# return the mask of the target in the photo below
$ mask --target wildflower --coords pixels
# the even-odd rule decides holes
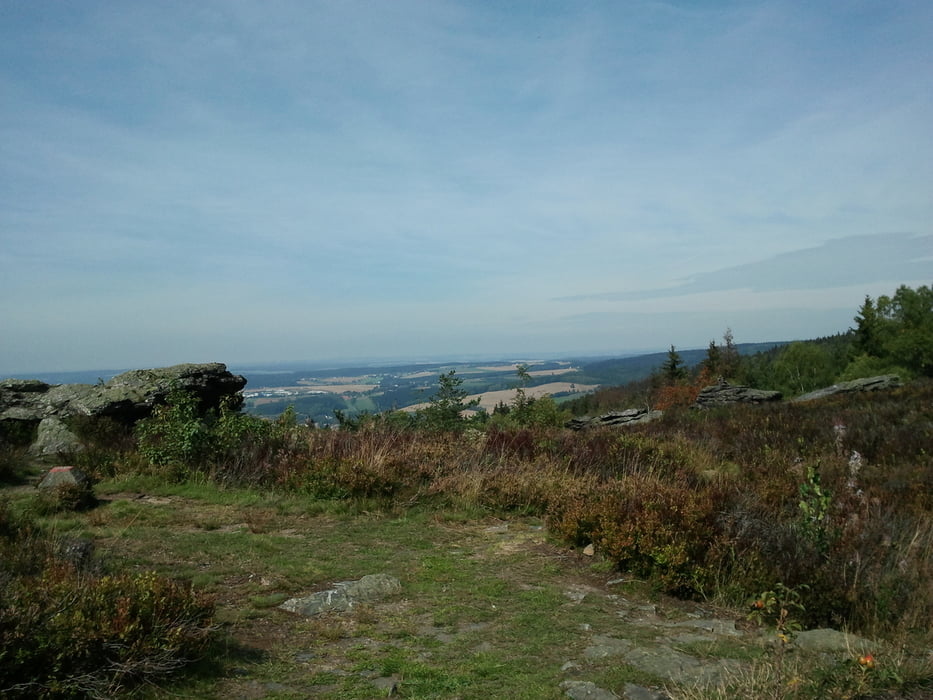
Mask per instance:
[[[858,660],[859,665],[864,668],[869,669],[874,668],[875,662],[872,654],[866,654],[859,657]]]
[[[861,454],[857,450],[852,450],[849,457],[848,465],[852,476],[855,476],[863,465],[863,459]]]
[[[777,633],[777,637],[783,644],[787,644],[791,641],[789,636],[782,632]]]
[[[752,607],[757,610],[762,610],[765,606],[765,604],[763,600],[759,599],[753,602]]]

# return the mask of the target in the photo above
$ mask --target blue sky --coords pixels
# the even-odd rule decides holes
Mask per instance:
[[[702,347],[730,326],[738,343],[812,337],[846,330],[862,299],[933,280],[933,2],[891,0],[835,2],[671,1],[513,2],[236,0],[31,2],[0,0],[0,373],[155,366],[189,361],[260,362],[378,357],[411,359],[472,354],[530,356]]]

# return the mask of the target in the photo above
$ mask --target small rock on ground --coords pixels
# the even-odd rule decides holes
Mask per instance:
[[[627,682],[625,686],[624,695],[625,700],[669,700],[669,696],[661,692],[653,690]]]
[[[612,692],[598,687],[595,683],[584,681],[567,680],[562,682],[560,686],[565,692],[566,696],[575,700],[620,700],[619,696]]]

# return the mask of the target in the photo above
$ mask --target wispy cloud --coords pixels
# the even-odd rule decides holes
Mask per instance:
[[[708,292],[746,290],[760,292],[802,290],[819,290],[856,285],[875,286],[878,282],[896,286],[900,282],[924,281],[933,274],[933,236],[902,233],[847,237],[829,240],[818,246],[781,254],[767,259],[702,273],[673,286],[654,289],[643,289],[564,297],[557,301],[579,301],[588,300],[627,301],[691,295]]]
[[[832,290],[929,279],[933,180],[933,5],[917,2],[869,6],[779,2],[516,4],[407,0],[392,3],[220,1],[119,4],[93,1],[50,9],[40,3],[6,4],[0,11],[0,321],[6,332],[0,351],[0,372],[24,366],[133,365],[145,346],[153,356],[290,359],[311,356],[342,343],[414,353],[421,348],[570,347],[681,344],[662,320],[655,334],[629,335],[624,324],[586,325],[587,314],[632,312],[617,305],[742,288],[764,293],[807,288],[814,299],[838,299]],[[221,322],[263,331],[255,338],[224,331]],[[53,329],[64,314],[69,324],[68,342]],[[727,314],[728,300],[704,301]]]

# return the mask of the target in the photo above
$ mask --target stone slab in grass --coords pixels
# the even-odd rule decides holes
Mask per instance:
[[[326,612],[343,612],[351,609],[358,602],[376,602],[401,591],[401,583],[397,578],[384,574],[370,574],[357,581],[339,582],[331,589],[315,593],[305,597],[288,599],[278,607],[284,610],[306,616],[311,616]]]
[[[827,628],[797,632],[794,636],[793,642],[796,647],[804,651],[821,652],[843,652],[855,654],[862,654],[870,651],[878,645],[871,640],[841,631]]]

